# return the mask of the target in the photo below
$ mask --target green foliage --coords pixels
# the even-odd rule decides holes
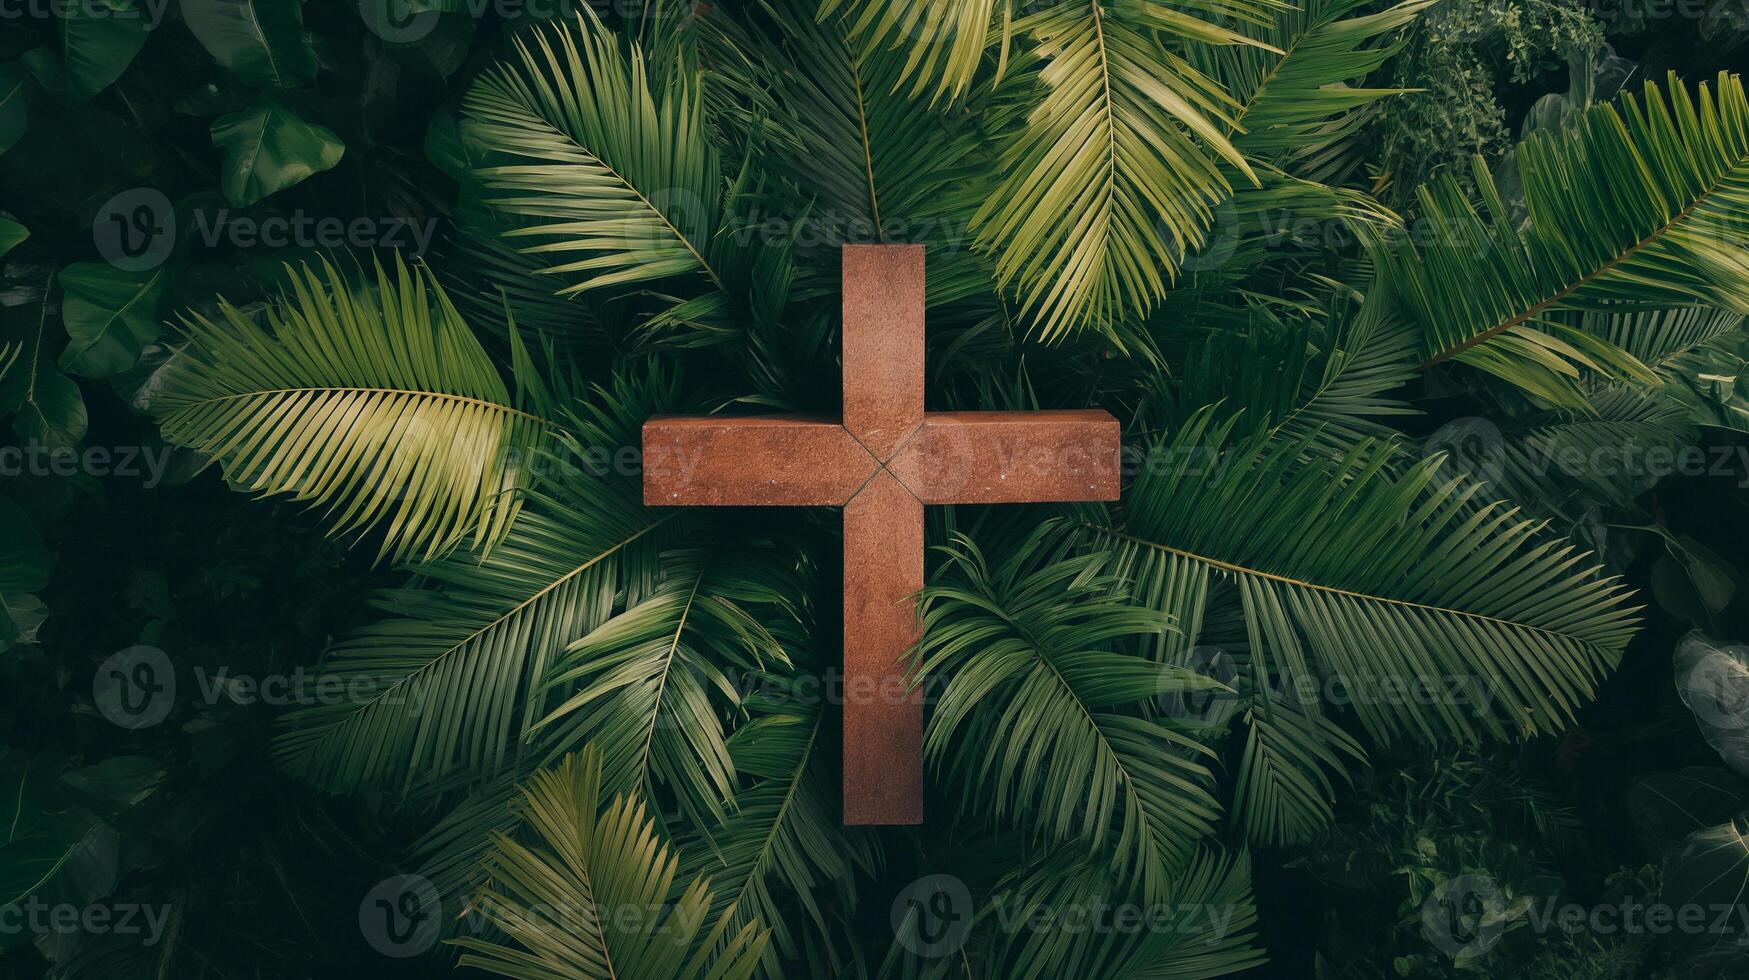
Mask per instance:
[[[1584,827],[1545,782],[1519,774],[1511,758],[1491,753],[1478,758],[1436,756],[1409,761],[1402,771],[1359,779],[1352,802],[1354,819],[1337,824],[1296,862],[1322,890],[1326,938],[1320,942],[1317,976],[1326,978],[1389,976],[1427,978],[1506,974],[1542,978],[1647,978],[1647,935],[1603,935],[1563,928],[1557,920],[1563,907],[1593,908],[1654,900],[1643,874],[1624,869],[1611,875],[1593,904],[1562,877],[1558,866],[1584,841]]]
[[[338,164],[346,148],[336,135],[324,127],[306,122],[292,110],[268,99],[249,108],[217,119],[212,125],[212,144],[225,153],[221,189],[231,203],[245,207]]]
[[[732,932],[726,919],[718,918],[707,934],[702,931],[712,898],[707,881],[696,880],[668,904],[679,861],[660,839],[656,823],[640,800],[618,796],[602,799],[602,756],[589,749],[535,775],[523,792],[518,814],[537,842],[531,847],[500,833],[483,865],[494,884],[473,899],[478,908],[523,949],[474,940],[457,941],[466,951],[459,964],[522,980],[556,977],[620,977],[636,980],[744,980],[752,975],[768,935],[752,921]]]
[[[1408,202],[1414,189],[1442,173],[1451,175],[1467,191],[1474,190],[1468,162],[1477,155],[1496,163],[1513,145],[1512,119],[1505,103],[1509,86],[1537,83],[1567,61],[1580,57],[1603,43],[1604,29],[1585,4],[1569,0],[1447,0],[1419,21],[1391,72],[1392,83],[1412,91],[1385,104],[1379,123],[1383,147],[1379,170],[1392,181],[1394,201]]]
[[[1504,3],[798,0],[492,11],[446,0],[399,11],[270,0],[182,2],[163,29],[84,8],[0,34],[0,398],[21,455],[126,446],[164,452],[150,495],[89,470],[0,473],[0,676],[23,694],[5,710],[18,898],[79,885],[94,830],[116,851],[92,900],[158,902],[181,916],[165,947],[81,934],[8,953],[0,971],[59,976],[342,976],[391,970],[352,921],[371,882],[417,870],[439,894],[451,954],[505,976],[1208,977],[1225,975],[1627,977],[1729,973],[1725,947],[1661,937],[1548,933],[1545,902],[1718,895],[1739,879],[1742,800],[1727,700],[1694,686],[1696,676],[1742,681],[1741,467],[1749,114],[1739,77],[1698,55],[1674,65],[1637,49],[1648,83],[1615,100],[1600,26],[1575,5]],[[840,526],[835,514],[646,507],[635,452],[644,420],[662,412],[838,411],[839,245],[864,241],[926,244],[931,409],[1107,408],[1122,422],[1129,466],[1116,504],[934,510],[914,681],[926,699],[927,822],[920,828],[845,828],[840,819]],[[237,668],[147,732],[113,727],[88,695],[104,649],[162,644],[178,669]],[[264,246],[266,229],[322,218],[381,231],[407,218],[439,244],[413,259],[366,235]],[[253,678],[305,669],[346,695],[277,705],[232,703]],[[239,520],[208,465],[240,491],[296,503]],[[1152,928],[1072,929],[1075,915],[1139,913]],[[1697,451],[1712,471],[1652,467]],[[1723,638],[1674,642],[1683,621]]]

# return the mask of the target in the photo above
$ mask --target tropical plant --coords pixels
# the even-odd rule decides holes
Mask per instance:
[[[753,921],[731,932],[728,918],[719,917],[709,933],[701,933],[713,900],[706,881],[695,880],[670,902],[679,862],[658,836],[656,824],[641,801],[620,796],[602,800],[601,754],[589,748],[535,775],[522,794],[517,814],[538,842],[537,849],[498,833],[483,865],[491,883],[473,899],[485,916],[525,950],[474,939],[457,940],[467,951],[460,964],[523,980],[583,976],[691,980],[743,980],[753,974],[768,936]]]
[[[315,669],[353,693],[281,714],[273,754],[283,772],[423,831],[412,852],[457,919],[463,962],[513,976],[1220,976],[1295,951],[1263,948],[1252,869],[1332,832],[1346,787],[1375,759],[1415,750],[1468,752],[1566,731],[1620,663],[1643,614],[1606,532],[1627,531],[1697,556],[1643,493],[1657,475],[1601,467],[1598,453],[1627,446],[1684,452],[1749,419],[1737,382],[1749,345],[1749,108],[1739,76],[1659,77],[1602,104],[1580,85],[1516,146],[1491,125],[1465,178],[1441,171],[1412,193],[1369,169],[1381,111],[1422,83],[1389,67],[1431,4],[1272,0],[965,0],[659,0],[628,14],[508,18],[488,52],[445,41],[457,4],[416,5],[430,39],[372,41],[366,93],[393,69],[458,79],[455,96],[417,119],[427,158],[449,185],[380,176],[398,210],[438,197],[452,233],[426,258],[307,255],[196,293],[176,273],[74,262],[15,290],[0,343],[0,404],[22,437],[76,444],[87,423],[78,379],[106,379],[150,409],[165,439],[211,463],[239,491],[286,498],[405,581],[375,595],[380,618],[333,640]],[[844,827],[837,814],[837,515],[646,507],[635,453],[643,420],[660,412],[838,411],[838,247],[850,241],[928,246],[929,405],[944,410],[1104,407],[1123,421],[1129,470],[1117,504],[934,510],[915,680],[927,693],[928,822],[916,831]],[[310,44],[299,5],[253,0],[260,17],[188,0],[179,15],[228,80],[224,98],[190,98],[214,159],[207,190],[245,211],[336,173],[399,173],[405,150],[372,144],[372,127],[399,112],[365,100],[357,133],[324,100],[340,43]],[[70,19],[60,42],[0,66],[0,153],[22,131],[8,92],[81,108],[162,48],[129,25]],[[0,496],[2,642],[32,637],[47,569],[42,543]],[[1136,933],[1027,926],[1076,908],[1212,911]],[[1707,598],[1722,590],[1689,560],[1679,568]],[[647,910],[623,930],[602,918],[618,906]],[[0,217],[0,248],[17,244],[22,226]],[[170,295],[185,310],[159,342]]]

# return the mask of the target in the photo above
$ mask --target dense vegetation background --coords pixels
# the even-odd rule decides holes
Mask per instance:
[[[0,483],[0,715],[6,734],[0,785],[2,899],[46,896],[52,906],[130,910],[141,929],[0,921],[0,974],[19,977],[393,977],[449,973],[442,951],[399,959],[367,920],[381,884],[422,866],[418,845],[459,806],[456,796],[404,796],[402,784],[288,776],[276,740],[289,703],[245,681],[301,676],[336,639],[376,619],[372,592],[404,581],[376,554],[408,543],[328,534],[317,512],[235,492],[191,450],[166,443],[148,410],[184,310],[219,319],[218,296],[251,316],[288,284],[286,264],[331,259],[346,270],[422,256],[508,365],[518,336],[503,325],[501,285],[529,281],[515,254],[463,235],[482,206],[456,126],[469,88],[532,30],[575,15],[566,3],[301,4],[292,0],[184,0],[137,6],[0,0],[0,362],[11,449]],[[1740,381],[1742,338],[1721,327],[1686,367],[1693,417],[1676,420],[1706,462],[1592,480],[1519,464],[1560,438],[1641,441],[1640,415],[1601,435],[1548,434],[1558,391],[1453,364],[1402,379],[1391,395],[1415,411],[1390,419],[1419,457],[1447,449],[1465,473],[1522,491],[1530,511],[1593,549],[1638,592],[1645,623],[1572,727],[1511,743],[1370,745],[1350,784],[1320,772],[1331,818],[1310,832],[1223,830],[1248,849],[1264,963],[1231,957],[1254,976],[1620,978],[1745,975],[1741,950],[1644,929],[1549,927],[1547,908],[1643,907],[1659,902],[1692,832],[1729,823],[1746,799],[1741,738],[1697,724],[1683,670],[1749,674],[1749,658],[1725,644],[1749,638],[1749,385]],[[1365,193],[1412,221],[1426,205],[1413,191],[1436,176],[1478,195],[1474,155],[1516,196],[1510,151],[1523,137],[1673,72],[1694,84],[1742,67],[1749,52],[1749,9],[1739,0],[1581,3],[1568,0],[1439,0],[1363,41],[1382,56],[1356,85],[1402,91],[1360,107],[1318,179]],[[1282,227],[1259,236],[1247,211],[1187,262],[1177,290],[1223,289],[1231,337],[1160,340],[1162,378],[1210,376],[1203,390],[1240,390],[1266,376],[1324,371],[1336,346],[1315,324],[1334,283],[1357,283],[1355,237],[1337,221],[1296,226],[1285,207]],[[812,898],[765,897],[790,917],[782,946],[794,976],[941,970],[930,942],[895,943],[896,918],[948,853],[993,868],[1014,840],[894,832],[823,862]],[[1219,321],[1209,308],[1166,304],[1146,328],[1098,323],[1067,348],[1038,345],[1039,334],[1070,332],[1032,296],[1024,322],[949,321],[952,342],[932,335],[932,373],[972,404],[1005,408],[1096,363],[1154,331]],[[709,347],[740,313],[690,308],[652,286],[656,299],[552,306],[518,295],[523,323],[579,350],[588,384],[640,376],[642,356]],[[831,402],[837,381],[803,350],[761,349],[764,377],[738,389],[711,359],[690,362],[694,406]],[[103,678],[160,649],[172,657],[183,691],[153,725],[125,728],[105,709]],[[705,95],[732,175],[769,104],[727,82]],[[706,9],[671,3],[661,19],[625,4],[603,11],[606,28],[656,51]],[[955,516],[998,563],[1032,517]],[[752,518],[740,534],[781,551],[793,532],[782,517]],[[814,161],[788,145],[789,163],[745,178],[786,186]],[[1459,938],[1441,943],[1427,911],[1451,907]],[[1162,393],[1155,421],[1182,424],[1192,413]],[[1340,3],[1345,18],[1403,7]],[[664,776],[669,814],[691,802]],[[1731,865],[1722,906],[1749,877]],[[864,236],[836,227],[815,249]],[[1216,653],[1189,665],[1222,677]],[[812,643],[834,658],[829,625]],[[1178,960],[1171,976],[1211,975]],[[802,521],[830,536],[831,514]]]

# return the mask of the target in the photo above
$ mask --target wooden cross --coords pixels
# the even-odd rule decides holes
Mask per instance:
[[[654,506],[831,506],[843,508],[844,615],[843,819],[846,824],[916,824],[922,822],[922,705],[920,692],[908,690],[902,658],[919,636],[914,596],[923,588],[923,505],[986,504],[1118,499],[1120,425],[1104,410],[929,413],[924,409],[925,277],[923,245],[849,246],[843,248],[843,420],[798,416],[740,418],[657,416],[644,425],[645,503]]]

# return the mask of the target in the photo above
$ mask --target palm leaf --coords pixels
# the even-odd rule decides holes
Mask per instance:
[[[757,17],[743,17],[747,23],[714,14],[706,23],[719,28],[722,46],[738,54],[743,62],[718,68],[712,80],[721,79],[743,105],[741,127],[758,128],[775,171],[793,180],[810,203],[806,219],[830,234],[810,236],[835,246],[840,240],[918,242],[933,245],[928,272],[935,300],[960,291],[989,293],[989,273],[971,273],[972,283],[961,289],[943,288],[972,258],[963,239],[966,222],[978,204],[970,177],[984,175],[978,142],[967,113],[941,111],[893,92],[901,66],[897,55],[854,49],[839,16],[816,17],[813,0],[761,0]],[[771,90],[771,107],[754,107],[759,92]]]
[[[490,206],[527,221],[505,233],[511,241],[539,240],[525,249],[548,262],[542,272],[555,278],[554,290],[562,295],[638,286],[694,274],[723,289],[726,275],[714,260],[712,242],[723,215],[721,176],[716,154],[705,138],[700,96],[683,71],[664,71],[654,79],[640,49],[623,50],[617,38],[587,9],[567,25],[534,31],[516,41],[517,59],[484,73],[464,103],[466,134],[508,161],[475,171],[488,190]]]
[[[1580,328],[1629,353],[1655,371],[1659,371],[1715,341],[1743,328],[1745,318],[1742,313],[1697,306],[1681,306],[1665,308],[1612,310],[1608,308],[1584,312],[1579,323]]]
[[[385,523],[382,554],[432,560],[469,534],[476,549],[501,538],[520,508],[526,465],[551,437],[553,424],[525,408],[545,408],[512,398],[491,360],[443,292],[423,270],[412,272],[398,260],[392,277],[378,265],[374,290],[355,289],[333,268],[290,270],[291,291],[266,310],[266,328],[238,309],[222,302],[218,321],[193,313],[182,321],[187,341],[152,400],[166,439],[214,457],[238,487],[265,494],[285,494],[323,508],[341,535]]]
[[[1024,309],[1038,318],[1040,336],[1051,340],[1088,325],[1103,327],[1144,312],[1158,302],[1186,252],[1202,245],[1216,206],[1232,192],[1222,161],[1247,180],[1257,179],[1227,135],[1234,131],[1236,105],[1219,85],[1162,44],[1161,34],[1188,44],[1263,44],[1179,10],[1143,0],[1056,3],[1016,21],[1013,29],[1031,40],[1030,49],[1018,56],[1003,99],[1011,106],[992,115],[993,126],[1010,134],[1000,166],[1005,177],[973,219],[979,246],[996,249],[999,281],[1018,288]],[[1268,0],[1211,0],[1191,5],[1192,10],[1262,24],[1276,5]],[[1007,125],[1002,114],[1025,118]]]
[[[619,796],[603,803],[601,755],[588,748],[535,775],[523,789],[519,817],[533,840],[527,844],[497,833],[485,864],[492,883],[478,894],[473,905],[517,945],[502,945],[471,938],[452,941],[466,951],[459,964],[519,980],[744,980],[753,974],[768,937],[756,921],[731,932],[723,918],[706,928],[712,898],[708,881],[697,880],[676,895],[673,888],[680,862],[658,835],[658,825],[638,799]]]
[[[556,694],[572,691],[534,725],[545,751],[552,755],[587,742],[602,752],[610,774],[610,790],[643,793],[646,783],[672,787],[686,816],[695,823],[724,818],[722,804],[734,795],[734,767],[713,693],[735,695],[736,687],[728,672],[786,665],[789,657],[778,637],[760,621],[784,615],[799,587],[783,560],[751,540],[719,540],[706,547],[668,550],[657,559],[661,575],[653,588],[628,600],[627,607],[569,645],[549,668],[541,687]]]
[[[1368,117],[1360,110],[1402,90],[1350,87],[1347,81],[1365,78],[1396,54],[1402,43],[1382,40],[1404,28],[1431,5],[1431,0],[1409,0],[1375,13],[1348,16],[1368,5],[1362,0],[1313,0],[1300,8],[1280,11],[1267,26],[1241,29],[1267,45],[1191,49],[1186,59],[1224,86],[1240,106],[1233,114],[1237,131],[1232,143],[1250,159],[1272,163],[1305,177],[1327,179],[1316,164],[1331,154],[1334,146],[1355,137]]]
[[[1267,960],[1256,944],[1257,913],[1252,899],[1249,855],[1228,856],[1206,849],[1199,851],[1174,883],[1167,906],[1144,906],[1153,917],[1144,928],[1090,928],[1020,929],[995,937],[990,959],[981,966],[978,975],[1009,980],[1036,980],[1059,977],[1096,977],[1114,980],[1197,980],[1244,972],[1262,965]],[[1012,884],[997,897],[1008,922],[1027,922],[1033,915],[1060,915],[1069,910],[1097,910],[1136,907],[1121,890],[1114,894],[1108,874],[1095,864],[1053,859]]]
[[[325,657],[320,670],[358,695],[289,712],[275,754],[290,771],[333,792],[386,783],[417,784],[459,773],[486,780],[514,760],[527,733],[546,712],[534,689],[564,647],[606,622],[629,584],[648,581],[670,517],[646,510],[635,482],[593,476],[584,462],[586,446],[626,446],[651,408],[672,396],[658,383],[623,382],[598,394],[601,404],[590,415],[570,420],[578,436],[563,436],[564,447],[549,458],[548,475],[500,543],[486,556],[468,550],[421,569],[417,587],[385,592],[377,604],[391,615],[338,643]]]
[[[944,3],[937,0],[821,0],[818,17],[822,20],[842,16],[849,31],[866,51],[883,54],[894,51],[902,69],[889,85],[895,93],[909,80],[911,97],[928,93],[933,99],[961,97],[969,88],[993,39],[1000,42],[1002,63],[1006,61],[1014,5],[1013,0],[958,0]]]
[[[1479,487],[1469,480],[1436,480],[1437,457],[1395,476],[1386,465],[1397,455],[1390,447],[1365,442],[1334,462],[1304,456],[1305,442],[1274,441],[1266,431],[1228,445],[1232,422],[1215,424],[1207,412],[1158,445],[1124,502],[1122,522],[1095,527],[1093,540],[1118,549],[1140,601],[1182,623],[1198,623],[1214,584],[1237,588],[1246,630],[1252,692],[1284,691],[1301,714],[1324,710],[1314,693],[1330,682],[1351,693],[1353,713],[1374,739],[1516,737],[1560,730],[1618,659],[1636,624],[1622,587],[1579,554],[1501,504],[1474,504]],[[1475,704],[1456,697],[1381,697],[1408,684],[1437,685],[1478,680],[1490,694]],[[1273,817],[1247,826],[1254,834],[1297,824]]]
[[[1534,132],[1513,154],[1529,216],[1524,228],[1515,227],[1491,177],[1478,165],[1476,174],[1487,216],[1467,202],[1449,176],[1420,191],[1425,226],[1406,244],[1384,257],[1390,281],[1423,334],[1428,363],[1455,359],[1490,372],[1552,403],[1583,407],[1575,383],[1581,368],[1600,368],[1631,376],[1646,375],[1636,360],[1587,334],[1547,319],[1556,310],[1597,308],[1611,302],[1653,306],[1706,305],[1749,313],[1749,256],[1733,228],[1749,202],[1749,110],[1740,77],[1721,73],[1711,87],[1702,84],[1694,96],[1672,77],[1664,88],[1648,82],[1641,97],[1593,107],[1563,130]]]
[[[1101,567],[1104,555],[1061,557],[1061,531],[1049,524],[1032,533],[1011,556],[993,567],[971,540],[959,535],[941,550],[947,560],[941,576],[923,592],[923,638],[918,649],[919,671],[944,683],[926,728],[924,755],[943,783],[964,793],[966,807],[986,811],[993,820],[1020,826],[1054,845],[1108,853],[1115,871],[1152,897],[1165,894],[1170,876],[1188,861],[1199,839],[1211,832],[1217,811],[1209,791],[1208,749],[1171,729],[1125,709],[1168,692],[1221,686],[1196,674],[1116,650],[1116,642],[1159,632],[1166,624],[1159,614],[1125,601]]]
[[[717,892],[711,915],[728,915],[731,929],[754,920],[771,924],[773,942],[766,950],[765,973],[770,976],[784,976],[783,963],[797,961],[807,935],[830,937],[827,896],[843,909],[855,908],[857,875],[874,867],[874,840],[867,832],[842,825],[835,785],[834,759],[822,739],[829,738],[819,698],[783,694],[727,740],[738,776],[758,780],[736,794],[733,810],[721,824],[708,827],[690,847],[704,855],[691,875],[710,875]],[[793,679],[767,674],[766,682],[779,689],[793,684]]]

